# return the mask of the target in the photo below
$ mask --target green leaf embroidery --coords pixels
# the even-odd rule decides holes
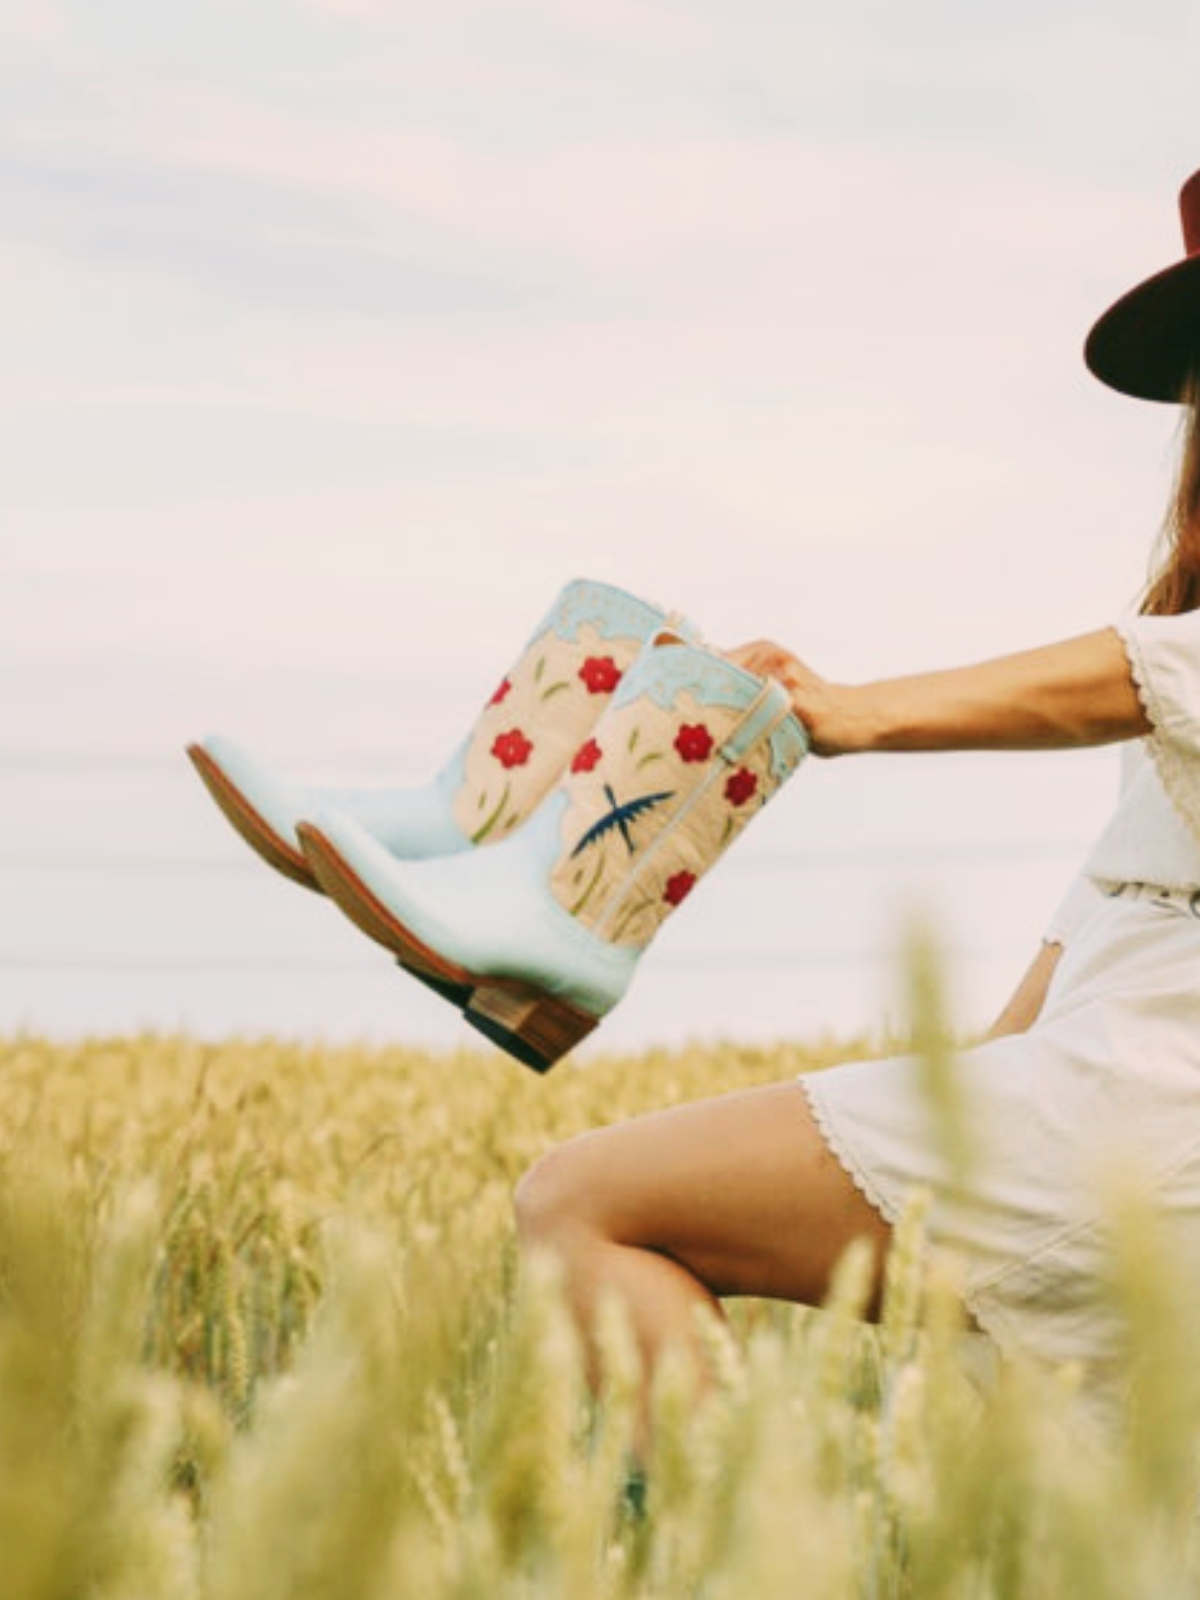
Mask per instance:
[[[609,936],[611,943],[619,943],[622,936],[630,924],[644,908],[645,902],[643,900],[628,906],[623,914],[617,921]]]
[[[506,783],[498,803],[495,808],[471,837],[472,843],[478,844],[489,835],[499,820],[509,799],[511,788],[511,783]]]
[[[571,915],[579,915],[593,894],[602,875],[606,864],[602,852],[597,855],[596,866],[583,892],[569,908]]]

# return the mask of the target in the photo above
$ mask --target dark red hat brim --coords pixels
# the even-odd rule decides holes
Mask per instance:
[[[1181,401],[1188,375],[1200,367],[1200,255],[1191,256],[1136,286],[1106,311],[1092,327],[1085,344],[1085,362],[1094,375],[1110,387],[1133,397],[1169,402]]]

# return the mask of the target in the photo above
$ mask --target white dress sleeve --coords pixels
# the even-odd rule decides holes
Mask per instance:
[[[1122,620],[1116,627],[1128,654],[1133,677],[1152,730],[1146,741],[1164,790],[1194,839],[1200,842],[1200,610],[1169,616],[1138,616]]]

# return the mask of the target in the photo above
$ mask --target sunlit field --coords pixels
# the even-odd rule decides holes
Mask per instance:
[[[647,1109],[825,1066],[864,1047],[745,1049],[728,1043],[560,1067],[543,1080],[485,1049],[459,1055],[142,1036],[66,1045],[19,1037],[0,1042],[0,1590],[3,1600],[538,1600],[939,1596],[1165,1600],[1200,1590],[1194,1531],[1195,1339],[1172,1311],[1176,1264],[1158,1258],[1152,1227],[1134,1212],[1116,1217],[1122,1295],[1139,1359],[1138,1403],[1129,1437],[1107,1447],[1082,1431],[1072,1371],[1007,1370],[991,1378],[966,1361],[953,1295],[919,1270],[920,1201],[901,1229],[882,1326],[862,1325],[863,1263],[849,1256],[828,1308],[811,1312],[749,1300],[732,1306],[731,1329],[707,1334],[717,1383],[699,1397],[683,1369],[667,1364],[654,1388],[654,1448],[640,1498],[630,1493],[637,1364],[619,1315],[603,1329],[607,1388],[593,1403],[550,1273],[517,1273],[509,1198],[519,1174],[541,1151],[576,1131]]]

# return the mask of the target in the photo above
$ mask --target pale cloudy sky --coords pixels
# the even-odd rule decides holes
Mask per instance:
[[[1175,194],[1200,157],[1195,85],[1200,12],[1190,0],[1140,4],[844,0],[424,0],[0,0],[0,761],[113,753],[153,760],[214,727],[287,758],[353,756],[426,770],[569,576],[605,577],[689,612],[719,642],[772,633],[833,675],[860,676],[953,662],[1103,623],[1136,591],[1167,479],[1172,413],[1109,395],[1084,373],[1079,352],[1090,319],[1122,290],[1181,254]]]

